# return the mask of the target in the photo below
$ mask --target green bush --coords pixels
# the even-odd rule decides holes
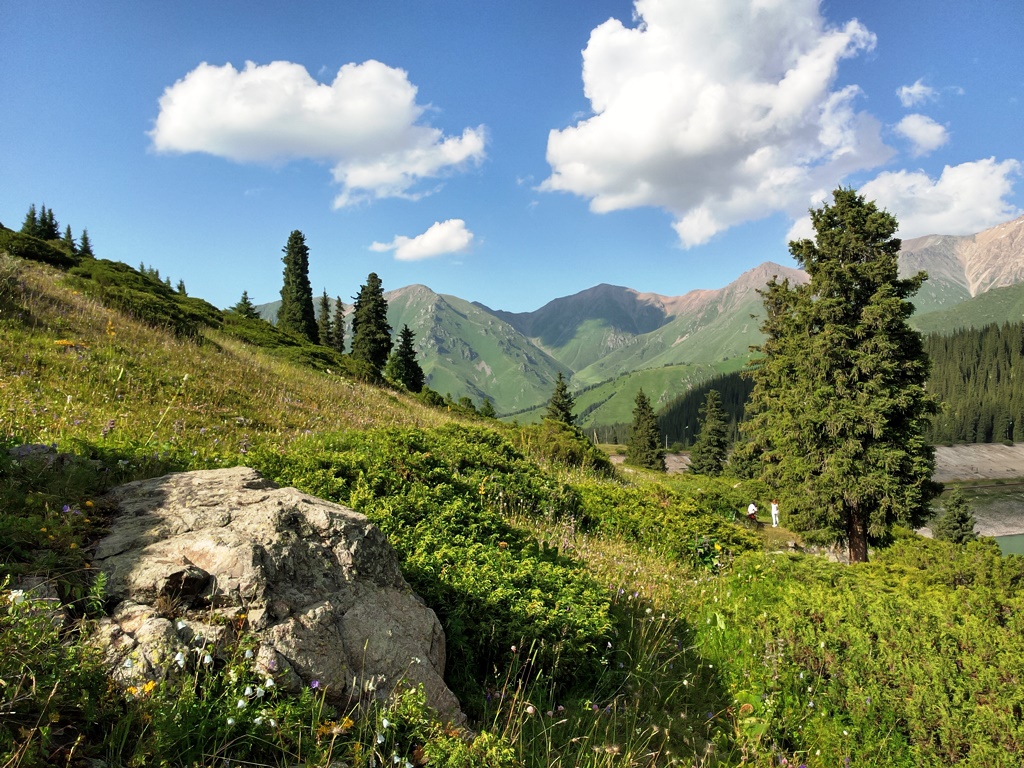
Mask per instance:
[[[15,257],[44,263],[64,269],[77,265],[82,259],[77,256],[69,254],[47,242],[34,237],[0,227],[0,252],[6,252]]]
[[[222,321],[222,312],[201,299],[184,296],[172,290],[154,276],[143,273],[121,262],[90,259],[71,269],[69,273],[83,292],[93,295],[105,304],[152,326],[171,329],[177,336],[196,337],[202,326],[218,327]]]
[[[438,614],[447,634],[451,685],[471,709],[480,701],[486,680],[509,663],[517,648],[536,643],[539,663],[562,682],[581,682],[598,673],[602,665],[599,647],[609,628],[608,597],[582,567],[524,535],[504,520],[508,512],[557,516],[570,514],[579,501],[561,484],[541,472],[493,430],[451,425],[432,430],[384,429],[330,436],[312,436],[293,444],[286,457],[276,450],[257,450],[249,455],[255,465],[276,481],[351,506],[377,523],[398,552],[407,580]]]
[[[581,431],[567,424],[551,419],[545,419],[539,424],[533,424],[520,427],[514,438],[519,449],[542,461],[590,470],[606,476],[612,475],[613,469],[612,465],[606,454],[595,446]]]

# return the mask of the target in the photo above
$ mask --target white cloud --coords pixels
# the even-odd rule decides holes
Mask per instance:
[[[635,0],[636,28],[628,28],[613,18],[594,29],[583,55],[584,89],[594,114],[570,127],[549,133],[547,157],[553,173],[540,185],[543,190],[570,192],[589,199],[592,211],[603,212],[642,206],[662,207],[675,215],[674,227],[684,247],[700,244],[733,225],[784,210],[795,218],[806,210],[807,202],[817,190],[834,188],[846,174],[879,166],[893,154],[882,141],[879,121],[854,107],[861,91],[855,86],[834,88],[839,62],[874,47],[876,37],[856,20],[831,28],[820,15],[818,0],[720,0],[714,3],[681,3],[670,0]]]
[[[935,99],[938,95],[937,91],[929,86],[925,85],[920,78],[913,85],[907,86],[901,86],[896,93],[902,105],[907,108],[925,103]]]
[[[485,128],[465,128],[461,136],[445,136],[442,131],[421,122],[427,107],[416,103],[417,90],[404,71],[373,60],[343,65],[330,85],[315,81],[301,65],[280,60],[263,66],[248,62],[240,72],[229,64],[218,66],[203,63],[165,90],[159,101],[160,111],[149,135],[157,152],[202,152],[240,162],[282,162],[303,158],[331,162],[333,178],[342,187],[334,202],[337,207],[379,197],[420,197],[426,192],[414,190],[418,183],[481,161],[485,155]]]
[[[927,154],[947,143],[949,138],[946,128],[927,116],[915,113],[905,116],[895,127],[896,132],[908,139],[912,144],[912,153],[915,157]]]
[[[443,222],[436,222],[423,233],[415,237],[397,236],[389,243],[374,242],[369,248],[376,252],[394,251],[395,259],[403,261],[412,261],[430,258],[441,255],[465,251],[473,242],[474,234],[466,228],[465,222],[461,219],[450,219]]]
[[[1021,211],[1005,200],[1012,192],[1014,179],[1022,170],[1021,162],[1013,159],[997,162],[994,157],[955,166],[946,166],[938,179],[933,179],[921,171],[884,172],[860,188],[859,192],[894,214],[899,222],[899,237],[909,238],[930,234],[963,235],[976,233],[1020,215]]]

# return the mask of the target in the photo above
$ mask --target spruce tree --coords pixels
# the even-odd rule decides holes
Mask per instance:
[[[711,476],[721,475],[728,453],[728,427],[718,391],[713,389],[707,392],[705,401],[700,409],[699,432],[691,452],[689,469],[692,473]]]
[[[490,397],[486,396],[479,410],[480,415],[487,418],[496,418],[496,411]]]
[[[79,242],[78,253],[82,256],[94,258],[94,254],[92,249],[91,242],[88,235],[87,229],[83,229],[81,237]]]
[[[335,299],[333,320],[332,323],[332,337],[331,346],[340,353],[344,354],[345,350],[345,324],[344,305],[339,296]]]
[[[575,418],[572,412],[575,405],[574,398],[568,390],[568,385],[561,371],[558,371],[554,390],[546,410],[545,418],[571,426],[575,425]]]
[[[354,299],[354,306],[352,314],[352,357],[368,363],[378,377],[386,363],[393,344],[391,337],[391,328],[387,321],[387,302],[383,295],[382,282],[376,273],[370,273],[365,284]]]
[[[292,231],[284,248],[284,261],[283,285],[281,291],[281,303],[278,309],[277,324],[280,329],[316,343],[319,335],[317,326],[309,277],[309,252],[303,233],[298,230]]]
[[[23,234],[36,237],[39,229],[38,213],[35,204],[31,204],[21,228],[20,232]]]
[[[976,521],[970,510],[968,502],[959,488],[954,488],[945,503],[945,512],[936,522],[933,532],[936,539],[947,541],[958,544],[965,544],[978,538],[974,529]]]
[[[317,321],[318,327],[318,338],[320,345],[327,347],[332,347],[333,343],[333,324],[331,314],[330,300],[325,289],[319,300]]]
[[[897,219],[848,188],[834,191],[832,203],[810,212],[816,238],[790,242],[790,251],[811,280],[797,287],[773,279],[762,292],[766,317],[762,326],[765,339],[752,366],[754,385],[744,427],[762,461],[762,477],[770,487],[784,491],[790,500],[790,527],[812,533],[816,538],[847,541],[851,562],[866,562],[869,542],[883,539],[895,523],[917,528],[926,518],[937,487],[932,481],[935,451],[922,435],[938,405],[926,388],[930,365],[919,334],[906,323],[914,308],[909,300],[925,280],[924,273],[902,280],[898,275]]]
[[[70,225],[67,225],[62,239],[62,243],[67,251],[72,254],[77,253],[77,247]]]
[[[260,319],[259,313],[255,306],[250,299],[246,290],[244,290],[238,303],[231,308],[231,311],[240,315],[248,319]]]
[[[385,377],[402,385],[411,392],[419,393],[424,385],[424,373],[416,358],[414,346],[414,334],[407,325],[403,325],[399,335],[399,343],[389,357],[385,370]]]
[[[43,205],[41,209],[41,214],[39,220],[39,225],[37,237],[46,240],[56,240],[60,238],[59,225],[52,210]]]
[[[183,296],[187,296],[186,286],[183,279],[179,279],[176,287],[176,291],[179,295]]]
[[[661,438],[654,410],[649,399],[641,388],[636,397],[632,423],[626,449],[626,463],[634,466],[661,471],[665,471],[664,457],[660,450]]]

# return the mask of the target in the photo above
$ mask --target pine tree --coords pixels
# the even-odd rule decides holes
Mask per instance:
[[[976,521],[970,510],[968,502],[959,488],[954,488],[950,493],[945,505],[945,511],[935,524],[933,532],[936,539],[947,541],[958,544],[965,544],[978,538],[974,529]]]
[[[496,411],[490,397],[486,396],[479,410],[480,415],[487,418],[496,418]]]
[[[331,346],[340,353],[344,354],[345,350],[345,324],[344,305],[339,296],[335,299],[332,327],[332,341]]]
[[[238,303],[231,308],[231,311],[240,315],[248,319],[260,319],[259,313],[255,306],[250,299],[246,290],[244,290]]]
[[[39,224],[37,237],[46,240],[56,240],[60,238],[59,225],[52,210],[43,205],[39,219]]]
[[[417,393],[421,391],[424,385],[424,373],[416,358],[414,346],[414,334],[407,325],[403,325],[399,335],[399,343],[390,356],[385,368],[385,378],[402,385],[411,392]]]
[[[809,284],[794,287],[772,280],[762,293],[766,317],[761,329],[766,337],[752,366],[754,386],[744,428],[762,462],[762,478],[773,488],[783,490],[790,499],[790,526],[825,538],[846,540],[852,562],[866,562],[869,541],[882,539],[896,522],[917,528],[927,518],[929,501],[938,489],[930,480],[934,470],[934,450],[922,435],[938,405],[925,388],[930,366],[920,335],[906,323],[914,308],[909,300],[925,280],[924,273],[900,280],[896,266],[900,245],[895,218],[850,189],[836,189],[833,202],[810,212],[817,239],[790,242],[790,251],[810,277]]]
[[[626,464],[665,472],[664,457],[660,450],[661,437],[658,428],[656,415],[649,399],[641,388],[636,397],[632,423],[626,449]]]
[[[23,234],[36,237],[39,230],[38,212],[34,203],[30,206],[20,231]]]
[[[78,253],[82,256],[94,258],[94,254],[92,249],[91,242],[88,235],[87,229],[83,229],[81,237],[79,242]]]
[[[284,248],[284,261],[283,285],[281,291],[281,303],[278,309],[277,320],[278,328],[316,343],[319,335],[317,326],[309,277],[309,252],[303,233],[298,230],[292,231]]]
[[[62,243],[67,251],[72,254],[77,253],[77,247],[70,225],[67,225],[62,239]]]
[[[575,418],[572,412],[575,405],[574,397],[570,393],[566,382],[561,371],[558,371],[554,390],[544,417],[571,426],[575,425]]]
[[[354,299],[354,306],[352,314],[352,357],[368,363],[378,376],[386,363],[393,344],[391,337],[391,328],[387,321],[387,303],[384,297],[381,280],[375,273],[370,273],[365,284]]]
[[[176,287],[176,291],[179,295],[183,296],[187,296],[186,286],[183,279],[179,279]]]
[[[319,301],[317,321],[318,327],[318,338],[320,345],[327,347],[333,347],[333,324],[331,314],[330,300],[325,290],[325,288]]]
[[[690,455],[690,469],[692,473],[711,476],[721,475],[728,453],[727,426],[718,391],[713,389],[707,392],[705,401],[700,410],[699,432]]]

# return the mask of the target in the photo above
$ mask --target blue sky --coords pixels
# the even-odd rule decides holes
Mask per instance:
[[[786,239],[806,233],[806,209],[839,184],[854,185],[898,216],[902,236],[973,233],[1024,213],[1024,46],[1024,5],[1017,0],[866,1],[736,0],[439,1],[87,3],[1,3],[0,222],[18,229],[30,204],[44,204],[77,235],[86,227],[98,257],[151,265],[217,306],[230,306],[245,289],[257,304],[279,298],[283,247],[291,230],[300,229],[310,247],[312,288],[349,301],[372,270],[389,290],[417,282],[498,309],[523,312],[603,282],[669,295],[722,286],[765,260],[791,264]]]

